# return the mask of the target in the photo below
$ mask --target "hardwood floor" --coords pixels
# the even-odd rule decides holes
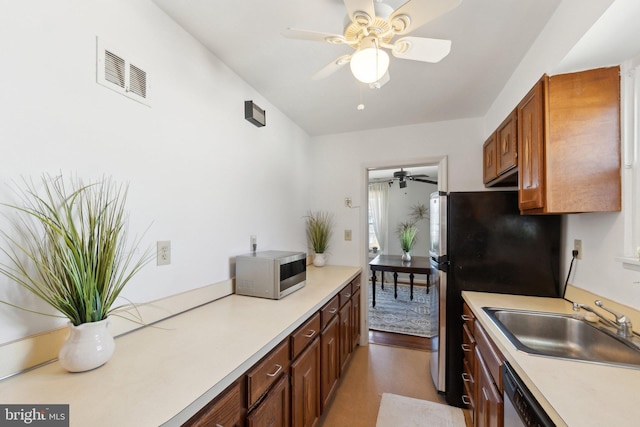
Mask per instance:
[[[411,397],[444,403],[444,398],[438,394],[432,384],[429,374],[429,352],[387,345],[370,344],[366,346],[358,346],[354,352],[333,398],[321,420],[320,426],[329,427],[371,427],[375,426],[382,393],[386,392]]]
[[[375,427],[382,393],[390,393],[447,404],[444,397],[436,391],[430,375],[429,364],[431,352],[425,349],[430,347],[430,339],[375,331],[369,331],[369,346],[357,346],[353,354],[334,396],[319,423],[319,427]],[[467,425],[471,425],[466,413]]]

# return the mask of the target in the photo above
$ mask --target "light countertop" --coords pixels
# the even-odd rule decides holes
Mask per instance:
[[[640,424],[640,369],[607,366],[598,364],[531,355],[518,350],[508,340],[483,311],[481,307],[493,307],[575,314],[569,301],[557,298],[544,298],[464,291],[463,297],[483,327],[508,361],[552,419],[559,426],[627,426]]]
[[[235,295],[231,295],[117,338],[115,353],[111,360],[101,367],[89,372],[70,374],[55,362],[0,382],[0,401],[4,404],[70,404],[70,426],[137,426],[180,425],[251,367],[335,295],[362,270],[357,267],[333,266],[318,268],[310,266],[307,271],[307,286],[279,301]]]

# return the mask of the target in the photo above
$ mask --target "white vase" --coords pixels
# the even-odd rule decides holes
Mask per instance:
[[[314,266],[319,267],[321,267],[325,265],[326,263],[326,255],[323,253],[316,253],[314,256],[313,262]]]
[[[109,319],[105,319],[101,321],[86,323],[76,326],[69,322],[70,335],[62,347],[59,353],[59,361],[63,368],[70,372],[81,372],[91,370],[103,365],[110,359],[114,351],[115,346],[115,342],[108,330]]]
[[[409,251],[403,251],[402,260],[402,261],[406,262],[410,262],[411,260],[411,255]]]

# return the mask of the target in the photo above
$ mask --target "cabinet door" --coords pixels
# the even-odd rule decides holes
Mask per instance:
[[[544,76],[531,90],[520,103],[517,108],[518,163],[519,173],[519,206],[520,210],[544,208],[545,181],[544,146],[545,95],[547,86],[547,76]]]
[[[243,427],[246,413],[245,400],[245,396],[241,386],[242,381],[238,381],[231,388],[224,392],[224,394],[207,407],[201,411],[184,424],[184,426],[193,427],[220,426],[231,427]]]
[[[251,412],[247,418],[247,427],[290,427],[289,383],[289,379],[288,375],[284,375],[276,384],[267,395],[263,401]]]
[[[493,133],[489,138],[483,145],[483,181],[486,185],[488,183],[497,177],[496,156],[496,133]]]
[[[342,373],[345,367],[351,352],[352,343],[351,338],[351,315],[352,303],[349,299],[339,311],[339,340],[340,372]]]
[[[496,159],[497,175],[500,175],[516,167],[517,165],[517,145],[516,134],[517,130],[516,126],[517,120],[517,113],[515,109],[505,120],[500,126],[496,132]]]
[[[477,347],[475,356],[476,364],[476,374],[477,378],[476,383],[477,388],[476,393],[477,398],[475,420],[475,427],[503,427],[503,401],[490,373],[485,364],[481,354]]]
[[[330,322],[324,330],[321,336],[321,405],[322,411],[327,406],[340,376],[339,349],[339,325],[338,318],[336,315]]]
[[[318,423],[320,415],[320,346],[319,339],[315,339],[313,343],[301,354],[291,366],[292,386],[292,427],[313,427]]]
[[[356,292],[355,290],[352,297],[352,303],[351,330],[351,335],[352,345],[351,350],[354,350],[358,344],[360,337],[360,322],[361,318],[360,307],[360,293],[359,288]]]

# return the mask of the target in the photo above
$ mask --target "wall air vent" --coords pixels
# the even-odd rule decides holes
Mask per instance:
[[[97,83],[148,106],[150,106],[148,95],[149,83],[147,71],[136,61],[137,65],[132,64],[130,60],[131,56],[123,54],[122,49],[111,49],[105,42],[98,38],[97,41]]]

